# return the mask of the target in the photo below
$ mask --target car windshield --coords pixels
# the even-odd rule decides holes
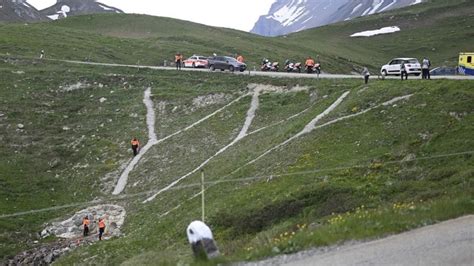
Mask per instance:
[[[226,57],[225,60],[232,62],[236,62],[238,61],[234,58],[230,57]]]
[[[406,63],[413,64],[418,64],[419,63],[417,59],[409,59],[411,60],[406,60]]]

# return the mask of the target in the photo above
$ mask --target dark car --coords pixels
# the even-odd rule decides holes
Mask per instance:
[[[240,71],[241,72],[245,71],[247,67],[245,63],[242,63],[238,61],[234,58],[226,56],[213,56],[215,57],[210,57],[208,60],[208,65],[210,70],[213,71],[216,69],[220,69],[221,71],[228,70],[232,72],[236,70]]]

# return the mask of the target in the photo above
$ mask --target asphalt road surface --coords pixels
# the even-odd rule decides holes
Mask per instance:
[[[337,247],[310,250],[295,254],[276,257],[269,260],[251,264],[249,265],[286,265],[290,266],[323,265],[415,265],[423,266],[442,265],[474,265],[474,215],[470,215],[464,217],[417,229],[400,234],[377,240],[368,242],[353,244],[349,244]]]

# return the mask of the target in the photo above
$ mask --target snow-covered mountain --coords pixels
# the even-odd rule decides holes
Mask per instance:
[[[25,22],[39,21],[62,18],[70,16],[85,14],[104,13],[123,13],[123,11],[121,10],[93,0],[57,0],[57,3],[45,9],[39,11],[26,0],[0,0],[0,21],[13,22]]]
[[[54,20],[59,18],[63,18],[69,16],[79,15],[83,14],[106,13],[123,13],[123,11],[119,9],[106,5],[95,0],[57,0],[56,4],[40,11],[44,15]]]
[[[369,15],[415,4],[421,3],[423,0],[277,0],[271,7],[269,14],[260,17],[251,32],[261,35],[270,36],[282,35],[328,24],[352,19],[361,16]]]
[[[38,10],[29,4],[28,4],[26,0],[0,0],[0,21],[13,22],[26,22],[35,21],[48,20],[48,18],[40,13]]]

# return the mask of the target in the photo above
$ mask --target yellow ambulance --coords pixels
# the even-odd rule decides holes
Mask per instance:
[[[464,75],[474,75],[474,52],[467,52],[465,53],[460,53],[459,56],[458,73]]]

